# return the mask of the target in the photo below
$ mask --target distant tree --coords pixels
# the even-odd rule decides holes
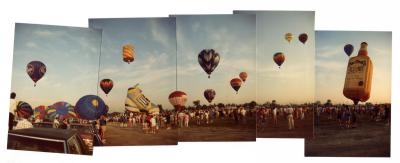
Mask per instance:
[[[194,102],[193,100],[193,104],[197,109],[200,105],[200,100],[195,100]]]
[[[249,106],[252,110],[253,109],[256,107],[257,103],[255,101],[251,101],[249,104]]]

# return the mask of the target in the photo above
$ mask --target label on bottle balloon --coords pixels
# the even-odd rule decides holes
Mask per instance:
[[[348,64],[346,77],[345,82],[345,88],[346,86],[349,88],[360,88],[365,87],[365,83],[367,78],[367,64],[368,60],[366,58],[362,58],[354,57],[355,58],[351,58]]]

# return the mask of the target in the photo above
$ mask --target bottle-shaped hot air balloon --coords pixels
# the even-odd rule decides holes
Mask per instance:
[[[135,57],[135,53],[134,49],[135,50],[134,46],[130,44],[127,44],[122,47],[122,51],[123,61],[128,63],[129,65],[131,61],[132,62],[133,62]]]
[[[370,96],[372,78],[373,68],[372,62],[368,55],[368,49],[367,51],[368,44],[362,41],[360,49],[357,56],[350,58],[348,63],[345,81],[344,85],[343,94],[346,98],[352,99],[355,105],[360,101],[364,102],[368,100]]]

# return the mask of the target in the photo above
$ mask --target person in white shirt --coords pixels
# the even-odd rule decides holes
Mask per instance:
[[[14,125],[15,113],[17,105],[17,102],[15,98],[16,98],[16,93],[12,92],[10,95],[10,100],[9,115],[9,130],[12,130]]]
[[[53,121],[53,128],[58,128],[60,123],[59,124],[58,117],[55,117]]]
[[[25,118],[20,118],[22,119],[18,120],[17,124],[14,128],[14,130],[21,129],[29,128],[33,128],[33,126],[31,122],[30,122]]]
[[[293,130],[294,128],[294,121],[293,114],[294,110],[290,105],[289,109],[288,107],[286,111],[287,115],[288,123],[288,128],[289,130]]]
[[[277,127],[278,123],[277,116],[277,108],[275,108],[272,110],[273,116],[273,121],[274,127]]]

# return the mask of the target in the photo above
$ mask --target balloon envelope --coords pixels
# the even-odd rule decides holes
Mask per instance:
[[[285,35],[285,39],[290,43],[293,38],[293,34],[291,33],[286,33]]]
[[[135,55],[134,46],[130,44],[127,44],[122,47],[122,51],[123,61],[128,63],[129,65],[129,63],[134,61]]]
[[[100,86],[101,88],[106,95],[108,95],[108,93],[112,90],[113,86],[113,81],[110,79],[103,79],[102,81],[101,79]]]
[[[242,83],[241,79],[237,78],[233,78],[230,82],[231,86],[236,92],[237,94],[238,92],[238,91],[240,88]]]
[[[248,76],[249,75],[245,72],[241,72],[239,75],[239,76],[243,82],[245,82]]]
[[[181,91],[175,91],[171,93],[168,98],[170,103],[175,107],[175,109],[179,111],[180,109],[184,107],[186,102],[187,102],[187,97],[186,93],[185,93]]]
[[[278,52],[274,54],[273,59],[274,61],[279,67],[284,63],[285,59],[285,55],[281,52]]]
[[[27,67],[26,72],[29,76],[34,82],[34,86],[36,86],[36,82],[42,78],[45,75],[46,71],[46,65],[39,61],[31,61],[31,62],[27,64]]]
[[[203,49],[198,55],[198,61],[200,65],[203,69],[208,75],[208,77],[209,79],[212,72],[213,72],[218,65],[220,60],[220,57],[218,53],[213,49]]]
[[[48,108],[47,106],[41,105],[37,107],[34,109],[34,118],[37,119],[42,119],[42,120],[44,119],[46,115],[46,111]]]
[[[21,117],[26,119],[33,115],[33,110],[31,106],[27,103],[23,101],[19,101],[17,105],[16,111],[18,116],[22,116]]]
[[[77,101],[77,102],[75,106],[75,111],[79,116],[80,118],[90,120],[94,120],[98,119],[101,115],[103,115],[106,109],[106,106],[103,100],[99,97],[95,95],[87,95],[82,97]]]
[[[60,101],[62,102],[57,102],[50,106],[48,108],[46,111],[46,118],[52,120],[57,118],[58,119],[76,118],[77,116],[74,110],[74,107],[70,104],[66,102]]]
[[[303,33],[299,35],[299,41],[303,43],[304,45],[305,43],[308,39],[308,35],[305,33]]]
[[[349,44],[348,44],[344,46],[344,50],[347,55],[347,56],[351,56],[352,53],[354,49],[353,45]]]
[[[213,99],[214,99],[216,94],[215,90],[211,89],[206,89],[204,92],[204,96],[209,103],[211,103]]]

